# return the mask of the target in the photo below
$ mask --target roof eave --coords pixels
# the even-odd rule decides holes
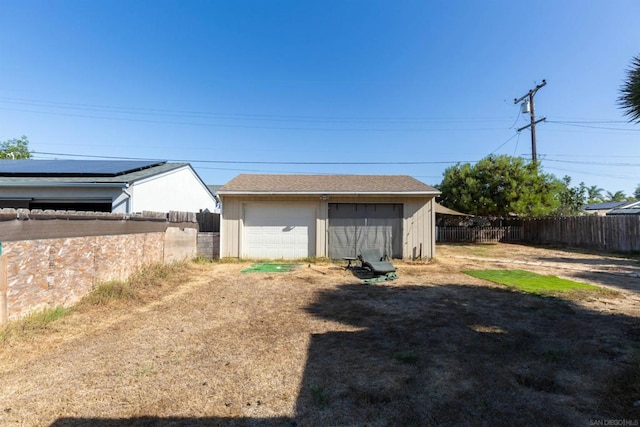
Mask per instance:
[[[0,179],[0,187],[95,187],[110,188],[108,187],[117,188],[124,188],[128,187],[129,183],[125,182],[75,182],[71,181],[65,182],[39,182],[35,181],[29,182],[2,182]]]
[[[223,196],[228,195],[287,195],[291,196],[300,195],[315,195],[340,196],[344,195],[359,196],[365,195],[378,196],[384,195],[387,196],[436,196],[442,193],[436,190],[437,191],[244,191],[220,190],[216,193]]]

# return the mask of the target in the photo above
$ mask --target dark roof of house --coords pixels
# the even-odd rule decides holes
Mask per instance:
[[[0,160],[0,176],[30,176],[34,177],[47,176],[116,176],[146,169],[166,163],[165,161],[131,161],[109,160],[28,160]]]
[[[221,186],[222,185],[213,185],[207,184],[207,187],[211,193],[215,195]]]
[[[632,202],[628,202],[621,206],[617,208],[611,210],[607,212],[607,216],[612,215],[640,215],[640,201],[636,201]]]
[[[353,194],[357,193],[388,194],[394,193],[436,195],[440,193],[438,190],[412,177],[404,175],[286,175],[264,174],[240,174],[217,190],[221,194],[263,193],[267,194],[282,193],[309,193],[313,194],[332,193],[340,193]]]
[[[89,160],[0,160],[0,185],[30,185],[64,183],[77,184],[108,183],[119,184],[132,182],[150,177],[189,165],[188,163],[168,163],[164,161],[111,161]]]
[[[587,204],[583,206],[583,210],[606,210],[615,208],[623,205],[627,203],[629,203],[625,201],[621,202],[607,202],[597,203]]]

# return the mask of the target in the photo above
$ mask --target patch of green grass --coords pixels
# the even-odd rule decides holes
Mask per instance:
[[[254,272],[271,273],[290,272],[299,265],[297,264],[273,263],[256,263],[247,268],[241,270],[241,273],[250,273]]]
[[[66,316],[71,313],[72,309],[59,306],[52,308],[47,308],[30,314],[21,319],[9,323],[0,333],[0,343],[3,343],[13,337],[27,336],[41,331],[47,328],[52,323]]]
[[[32,313],[19,322],[22,330],[37,331],[46,328],[51,323],[68,315],[73,310],[60,306],[53,308],[49,308]]]
[[[505,285],[522,291],[537,294],[547,294],[559,292],[569,292],[579,290],[591,290],[596,291],[600,289],[596,286],[560,278],[553,276],[540,275],[535,273],[523,270],[469,270],[463,272],[474,277]]]

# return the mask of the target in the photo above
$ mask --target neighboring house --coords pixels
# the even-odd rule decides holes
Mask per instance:
[[[222,202],[221,227],[221,256],[244,258],[283,258],[328,257],[332,259],[357,256],[362,248],[377,248],[392,258],[433,258],[435,254],[435,196],[440,195],[439,191],[409,176],[361,175],[263,175],[241,174],[217,190]]]
[[[126,213],[149,211],[163,212],[176,211],[196,212],[207,209],[213,212],[216,208],[216,199],[190,165],[186,163],[168,163],[164,161],[44,160],[0,160],[0,208],[14,208],[45,209]]]
[[[611,210],[607,212],[607,216],[616,215],[640,215],[640,201],[633,202],[628,202]]]
[[[219,198],[217,194],[218,190],[221,186],[222,185],[207,185],[207,187],[216,200],[216,209],[211,212],[220,213],[221,207],[221,203]]]
[[[604,202],[598,203],[588,204],[584,205],[582,209],[584,214],[588,215],[592,215],[603,216],[613,209],[617,208],[628,203],[629,202]]]

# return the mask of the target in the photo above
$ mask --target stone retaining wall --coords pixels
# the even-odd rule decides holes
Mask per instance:
[[[4,296],[5,305],[0,322],[19,318],[29,313],[46,307],[69,306],[75,303],[90,291],[96,284],[110,280],[126,280],[130,274],[148,264],[170,262],[193,258],[197,255],[197,224],[189,222],[171,223],[165,214],[145,217],[125,218],[121,215],[117,218],[81,213],[49,214],[49,217],[36,219],[31,215],[26,218],[10,217],[6,210],[0,210],[0,236],[2,256],[6,258],[7,288]],[[95,229],[108,230],[107,234],[95,235]],[[27,238],[18,240],[20,229],[29,231],[21,234]]]

